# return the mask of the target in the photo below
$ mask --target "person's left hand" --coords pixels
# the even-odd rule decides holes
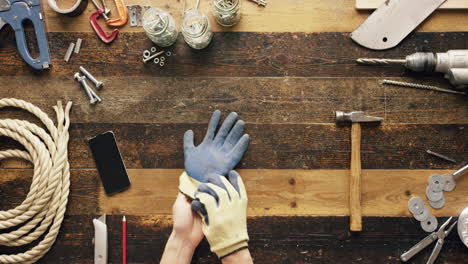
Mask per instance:
[[[182,240],[188,245],[194,249],[196,248],[204,236],[202,230],[202,221],[200,217],[197,213],[192,210],[191,205],[191,199],[179,192],[176,200],[173,206],[173,234],[175,238]]]

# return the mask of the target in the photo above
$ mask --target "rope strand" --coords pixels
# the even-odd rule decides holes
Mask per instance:
[[[0,230],[23,225],[15,230],[0,234],[0,245],[7,246],[19,246],[26,245],[36,240],[45,233],[44,239],[35,246],[23,253],[7,255],[7,254],[0,255],[0,263],[34,263],[47,253],[55,241],[64,217],[69,194],[70,176],[68,159],[69,121],[69,114],[72,103],[68,102],[64,109],[60,101],[53,107],[57,117],[57,127],[44,111],[26,101],[10,98],[0,99],[0,108],[7,107],[15,107],[23,109],[35,115],[45,126],[48,132],[42,128],[28,121],[8,119],[0,120],[0,135],[12,138],[24,146],[27,151],[15,150],[8,150],[0,151],[0,159],[13,158],[20,158],[31,162],[35,166],[31,186],[25,200],[18,207],[5,211],[0,211]]]

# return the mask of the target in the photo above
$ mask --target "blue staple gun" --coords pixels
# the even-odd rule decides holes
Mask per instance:
[[[39,70],[48,69],[51,63],[49,54],[49,50],[43,17],[40,2],[40,0],[0,0],[0,31],[5,25],[9,24],[15,32],[16,41],[19,54],[24,60],[28,64],[35,69]],[[26,20],[30,20],[34,26],[35,33],[39,50],[39,56],[36,58],[32,58],[27,46],[23,25]]]

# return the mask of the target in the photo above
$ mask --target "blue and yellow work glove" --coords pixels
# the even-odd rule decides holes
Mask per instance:
[[[198,186],[202,183],[207,183],[210,178],[212,183],[222,186],[220,179],[221,176],[227,176],[229,172],[234,169],[241,159],[246,151],[249,144],[249,135],[244,134],[244,121],[237,119],[237,113],[231,112],[227,117],[216,134],[216,130],[221,116],[221,111],[216,110],[211,117],[205,137],[202,143],[196,147],[194,144],[194,134],[192,130],[188,130],[184,135],[184,144],[185,172],[180,176],[179,183],[179,190],[186,195],[193,199]]]
[[[221,188],[217,184],[209,183],[205,183],[200,185],[195,195],[195,200],[192,201],[192,209],[199,213],[203,219],[203,232],[210,245],[211,251],[221,258],[247,247],[249,239],[246,220],[248,199],[244,184],[239,174],[235,171],[229,172],[229,181],[224,177],[219,177],[222,183],[225,188]]]

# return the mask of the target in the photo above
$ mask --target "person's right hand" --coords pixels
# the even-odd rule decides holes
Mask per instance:
[[[247,149],[249,142],[249,135],[244,134],[244,121],[237,119],[237,113],[233,112],[228,115],[217,133],[216,131],[221,115],[220,111],[216,110],[213,114],[208,126],[207,132],[203,141],[200,145],[194,146],[194,134],[192,130],[188,130],[184,136],[184,147],[185,167],[186,173],[182,174],[180,178],[179,188],[181,192],[193,198],[196,190],[200,183],[207,183],[209,178],[215,178],[215,182],[217,181],[219,186],[219,179],[216,179],[219,175],[226,176],[240,161]]]
[[[203,218],[203,232],[209,243],[212,251],[220,258],[224,257],[240,250],[248,247],[248,237],[246,220],[248,199],[244,184],[239,174],[235,171],[229,172],[229,181],[224,177],[218,177],[226,189],[212,183],[200,184],[198,191],[195,195],[196,200],[192,200],[192,208],[200,214]]]

